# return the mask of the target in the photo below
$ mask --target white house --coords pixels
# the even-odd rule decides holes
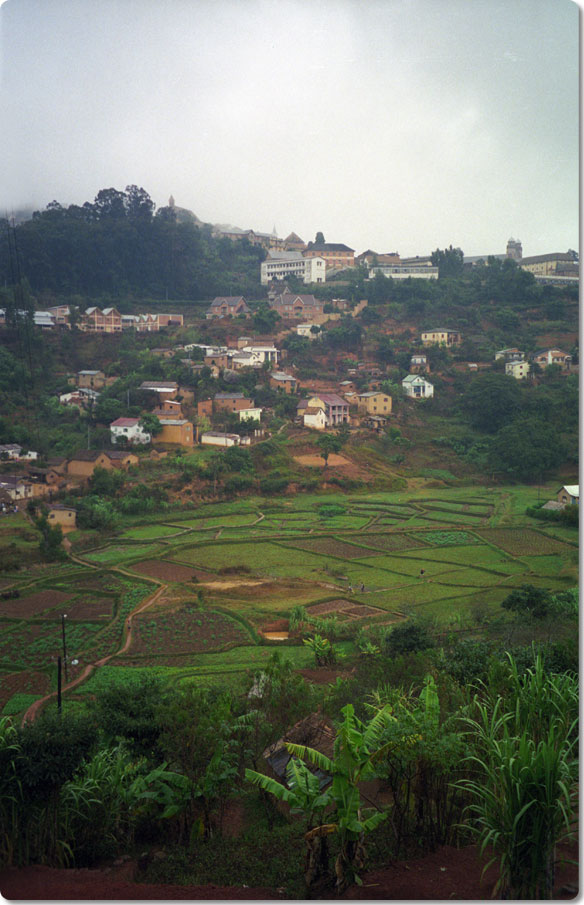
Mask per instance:
[[[507,348],[496,351],[495,356],[495,360],[503,359],[506,363],[508,362],[521,361],[524,359],[524,353],[516,347]]]
[[[0,459],[19,461],[34,461],[38,459],[38,453],[35,451],[31,451],[23,452],[23,448],[18,444],[0,444]]]
[[[240,439],[239,435],[228,433],[212,431],[208,431],[200,437],[200,443],[204,445],[213,445],[225,447],[235,446],[240,444]]]
[[[323,257],[304,257],[300,251],[268,251],[268,257],[261,265],[261,272],[260,281],[263,286],[274,280],[285,280],[291,276],[295,276],[307,283],[322,283],[326,281],[326,263]]]
[[[530,365],[528,361],[522,360],[514,360],[505,362],[505,374],[516,379],[524,379],[529,375],[530,369]]]
[[[146,444],[151,442],[152,438],[150,433],[145,431],[140,427],[138,418],[121,417],[110,424],[110,430],[112,443],[116,444],[120,438],[124,438],[130,444]]]
[[[412,398],[418,399],[434,397],[434,386],[422,376],[418,374],[410,374],[402,380],[402,386],[406,395]]]
[[[260,407],[251,407],[247,409],[243,409],[238,412],[240,421],[247,420],[251,419],[259,421],[261,420],[261,416],[263,409]]]
[[[312,330],[313,324],[308,323],[306,324],[299,324],[296,329],[297,335],[313,340],[317,338],[320,334],[320,327],[318,332],[314,333]]]
[[[304,426],[320,430],[324,430],[327,425],[327,419],[325,411],[323,407],[317,405],[313,406],[309,405],[303,409],[303,420]]]
[[[252,362],[258,362],[263,365],[266,361],[277,364],[279,359],[280,353],[276,347],[272,345],[250,345],[243,347],[242,352],[250,353],[252,357]]]

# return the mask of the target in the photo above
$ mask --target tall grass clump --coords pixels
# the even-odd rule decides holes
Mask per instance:
[[[468,808],[469,828],[479,838],[481,852],[492,851],[493,855],[487,866],[498,862],[499,878],[495,891],[504,898],[525,899],[549,899],[553,895],[557,843],[568,836],[574,813],[578,769],[577,752],[577,679],[569,674],[546,674],[541,658],[537,657],[533,668],[520,675],[513,660],[511,656],[506,686],[493,702],[492,692],[484,687],[475,696],[471,706],[473,712],[465,720],[474,749],[468,760],[474,775],[458,784],[473,796]]]

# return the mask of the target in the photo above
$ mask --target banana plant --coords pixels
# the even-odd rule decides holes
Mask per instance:
[[[286,767],[287,786],[267,776],[249,769],[245,771],[246,779],[290,806],[292,814],[304,815],[306,822],[305,842],[307,846],[304,873],[305,884],[309,890],[319,883],[328,880],[329,873],[328,835],[333,830],[324,822],[324,813],[331,803],[330,792],[321,790],[320,781],[317,775],[312,772],[304,762],[292,757]]]
[[[319,808],[330,809],[330,820],[325,823],[322,815],[320,824],[309,830],[305,836],[307,843],[334,833],[339,836],[340,850],[335,862],[336,887],[338,892],[344,891],[353,881],[360,883],[358,871],[364,864],[366,855],[364,838],[386,818],[386,812],[363,808],[358,784],[375,776],[376,766],[392,745],[383,741],[384,730],[393,719],[389,706],[382,708],[365,724],[355,716],[353,705],[349,704],[342,709],[343,721],[338,728],[332,759],[313,748],[286,742],[288,752],[304,766],[302,776],[307,790],[311,781],[314,792],[314,781],[309,779],[311,772],[305,764],[310,763],[329,775],[332,781],[324,796],[316,798]],[[246,770],[247,777],[275,795],[281,800],[291,802],[294,794],[294,806],[313,817],[317,811],[315,800],[310,796],[303,802],[297,798],[297,785],[290,789],[284,789],[279,782],[258,780],[259,774],[248,775]]]

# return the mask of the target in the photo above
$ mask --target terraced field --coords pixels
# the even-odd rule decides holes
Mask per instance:
[[[105,538],[102,546],[80,554],[82,562],[31,566],[28,572],[4,574],[0,595],[0,698],[8,708],[56,684],[56,657],[62,653],[60,615],[67,613],[67,657],[81,660],[78,669],[105,656],[112,658],[70,696],[81,701],[99,684],[150,671],[183,681],[211,684],[238,683],[248,671],[259,669],[279,642],[266,643],[260,633],[267,624],[288,619],[293,608],[301,604],[313,618],[336,617],[343,626],[361,626],[370,621],[390,623],[414,613],[425,613],[445,627],[465,618],[479,606],[488,613],[501,615],[500,603],[514,587],[526,582],[557,591],[577,585],[577,530],[545,525],[515,514],[514,488],[455,490],[360,494],[287,497],[278,501],[257,498],[208,506],[126,528],[117,539]],[[296,638],[282,643],[286,655],[299,669],[311,666],[311,652]],[[149,596],[162,586],[168,588],[150,605]],[[351,639],[342,642],[348,654],[354,649]],[[16,589],[20,596],[7,597]]]

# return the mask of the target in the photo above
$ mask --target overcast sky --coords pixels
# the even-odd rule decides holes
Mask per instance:
[[[1,7],[0,214],[28,203],[41,208],[54,198],[65,204],[92,200],[100,188],[142,185],[160,207],[172,192],[178,205],[192,209],[202,220],[287,235],[292,229],[308,242],[321,229],[329,242],[344,242],[359,252],[368,248],[410,256],[453,244],[469,255],[504,252],[509,236],[522,239],[524,256],[578,247],[578,6],[568,0],[6,0]]]

